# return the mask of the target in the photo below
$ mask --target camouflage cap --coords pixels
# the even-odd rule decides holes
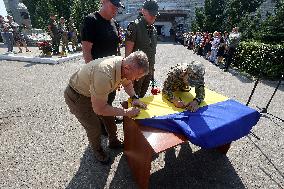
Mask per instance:
[[[172,69],[171,71],[178,75],[182,75],[183,72],[187,72],[188,76],[189,75],[188,79],[189,83],[196,84],[194,83],[199,83],[202,81],[203,83],[205,71],[204,65],[200,62],[196,61],[191,61],[193,62],[187,63],[178,64],[175,66],[170,68]]]
[[[159,14],[158,9],[159,8],[158,4],[156,0],[146,0],[143,5],[143,9],[147,10],[150,14],[150,15],[155,16],[157,16]]]
[[[194,61],[190,63],[187,65],[187,71],[191,71],[197,75],[199,77],[203,77],[205,73],[205,69],[203,64],[202,63],[197,61]]]

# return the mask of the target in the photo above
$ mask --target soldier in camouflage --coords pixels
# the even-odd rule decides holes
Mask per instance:
[[[60,36],[62,43],[62,51],[61,53],[64,57],[66,54],[66,50],[70,51],[69,50],[68,45],[68,32],[65,22],[65,18],[63,17],[60,18],[59,26],[59,30]]]
[[[194,112],[198,109],[198,105],[204,100],[205,96],[204,82],[204,78],[205,70],[203,65],[199,62],[194,61],[190,63],[177,64],[176,66],[173,67],[172,66],[167,78],[164,83],[162,93],[165,97],[177,107],[180,108],[186,108],[191,111]],[[188,103],[188,104],[185,103],[180,99],[174,96],[173,92],[178,91],[189,91],[191,87],[195,87],[195,90],[196,96],[193,100],[193,101]]]
[[[52,39],[52,43],[53,55],[58,55],[59,53],[60,37],[60,35],[57,22],[56,19],[57,15],[56,15],[52,13],[50,15],[49,25],[48,26],[49,33]]]
[[[150,67],[149,74],[138,80],[134,82],[134,88],[136,93],[140,98],[144,97],[148,89],[151,78],[153,81],[154,74],[154,70],[155,58],[157,42],[157,31],[154,24],[158,15],[158,10],[159,6],[156,0],[146,0],[143,5],[142,12],[141,10],[142,16],[138,19],[137,19],[129,24],[127,28],[125,46],[125,55],[126,57],[132,52],[139,50],[143,51],[147,55],[149,62]]]
[[[77,36],[78,32],[76,27],[74,21],[73,17],[70,17],[69,25],[68,27],[70,39],[72,43],[72,48],[73,52],[77,51],[78,47],[78,40]]]

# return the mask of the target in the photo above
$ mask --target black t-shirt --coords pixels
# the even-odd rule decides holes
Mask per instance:
[[[97,12],[89,14],[87,17],[85,17],[81,30],[82,41],[87,41],[93,43],[92,49],[91,54],[92,52],[92,58],[95,59],[113,55],[118,55],[119,39],[118,29],[118,25],[113,19],[111,20],[106,20]]]

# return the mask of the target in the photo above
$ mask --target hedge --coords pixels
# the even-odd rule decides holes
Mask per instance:
[[[247,73],[253,76],[276,80],[280,78],[283,73],[284,75],[284,43],[275,45],[276,44],[267,44],[255,41],[247,42],[244,41],[239,44],[235,58],[234,62],[234,66]]]

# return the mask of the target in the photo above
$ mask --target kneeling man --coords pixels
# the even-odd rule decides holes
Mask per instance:
[[[180,65],[178,63],[176,66],[172,67],[168,74],[168,76],[164,83],[162,92],[165,97],[177,107],[180,108],[186,108],[193,112],[194,112],[198,109],[198,105],[205,99],[204,78],[205,70],[203,65],[199,62],[194,61],[190,63],[184,63]],[[176,91],[186,91],[190,90],[190,87],[195,87],[195,91],[196,95],[192,102],[190,102],[187,104],[180,99],[174,96],[173,92]]]

